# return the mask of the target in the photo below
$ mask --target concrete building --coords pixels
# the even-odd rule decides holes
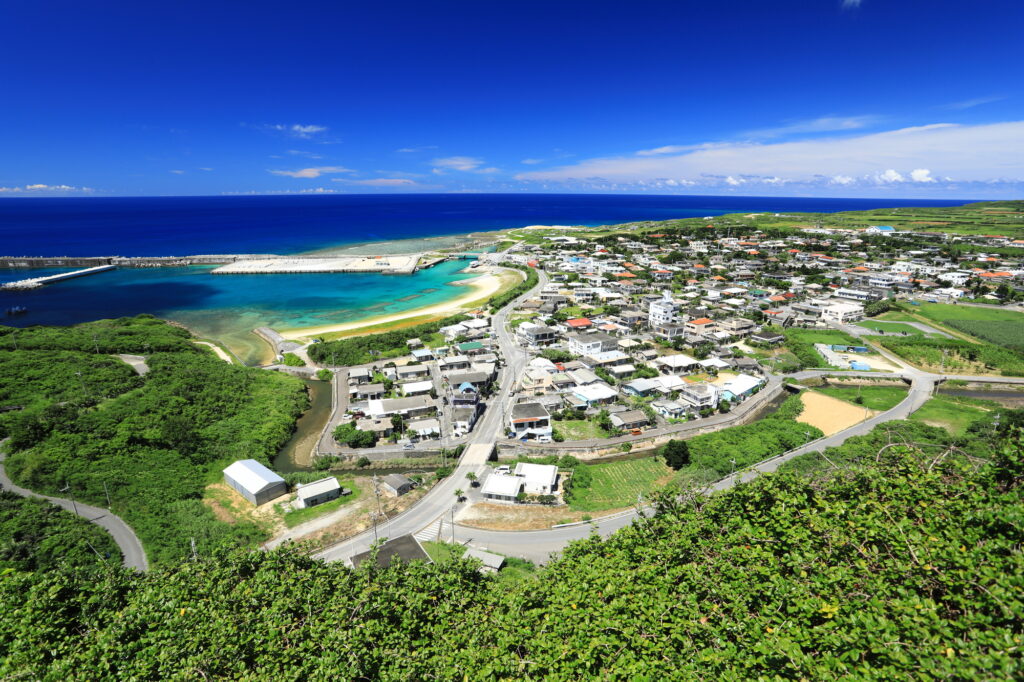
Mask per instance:
[[[567,336],[568,346],[569,353],[579,356],[591,355],[616,349],[618,341],[614,336],[601,332],[596,332],[592,333],[572,333]]]
[[[342,495],[342,487],[336,477],[327,477],[310,483],[300,484],[296,487],[296,497],[295,506],[300,509],[315,506],[336,499]]]
[[[252,459],[236,461],[223,470],[225,482],[253,504],[258,506],[286,494],[288,490],[287,484],[284,479],[257,461]]]
[[[658,326],[678,323],[679,306],[671,297],[671,292],[665,291],[661,299],[650,302],[648,310],[648,324],[653,328]]]
[[[558,472],[558,467],[554,465],[544,465],[522,462],[518,462],[512,474],[523,479],[523,491],[529,494],[538,495],[552,494],[557,490]]]
[[[535,402],[513,404],[509,420],[509,428],[517,439],[535,437],[550,437],[552,433],[550,414],[544,406]]]
[[[826,321],[839,323],[841,324],[859,321],[864,318],[864,306],[858,303],[846,302],[835,302],[825,307],[822,312],[822,319]]]

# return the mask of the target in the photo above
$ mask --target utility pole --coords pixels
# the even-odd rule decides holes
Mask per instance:
[[[112,505],[107,484],[107,483],[104,479],[103,484],[105,494],[108,505],[108,509],[112,507]]]
[[[374,492],[376,497],[378,514],[379,516],[383,516],[383,513],[381,507],[379,485],[379,480],[376,473],[373,478]]]
[[[194,537],[190,537],[190,542],[192,554],[192,561],[198,561],[198,555],[197,551],[196,544]]]
[[[457,505],[453,505],[451,509],[451,523],[452,543],[455,544],[455,525],[454,518],[455,510]]]
[[[105,562],[106,558],[102,555],[96,549],[91,543],[91,542],[86,541],[86,543],[99,558],[100,560]]]
[[[70,487],[70,484],[66,482],[66,486],[59,492],[68,492],[70,498],[72,502],[74,512],[76,515],[78,514],[77,509],[77,505]]]

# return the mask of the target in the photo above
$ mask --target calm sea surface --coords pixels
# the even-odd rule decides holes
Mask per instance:
[[[592,225],[755,211],[827,212],[888,206],[957,205],[960,201],[939,202],[848,199],[600,195],[426,195],[8,199],[0,200],[0,256],[155,256],[237,253],[299,253],[319,250],[348,251],[414,252],[458,242],[453,235],[536,224]],[[207,268],[125,269],[62,282],[26,293],[0,292],[0,311],[19,304],[31,310],[24,316],[0,318],[0,325],[69,324],[92,319],[149,312],[187,325],[201,335],[221,339],[247,361],[257,361],[264,350],[250,330],[258,326],[289,328],[345,322],[441,302],[461,293],[448,283],[468,277],[458,272],[466,263],[452,262],[408,276],[337,274],[212,276]],[[0,270],[0,282],[54,272]]]

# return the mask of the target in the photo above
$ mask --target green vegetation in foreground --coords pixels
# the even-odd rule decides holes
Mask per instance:
[[[818,392],[855,404],[864,406],[871,410],[882,411],[888,410],[900,403],[907,397],[908,388],[899,386],[857,386],[827,385],[814,388]]]
[[[1024,313],[993,308],[982,308],[970,306],[926,303],[921,305],[918,311],[922,316],[988,342],[1024,354]]]
[[[0,578],[0,677],[34,679],[164,679],[195,674],[208,680],[251,677],[373,679],[457,679],[469,674],[476,679],[914,679],[1012,679],[1020,676],[1023,556],[1017,519],[1023,516],[1024,453],[1018,438],[991,445],[988,459],[970,459],[927,443],[892,446],[882,427],[877,444],[810,478],[789,473],[762,478],[705,500],[671,493],[656,498],[657,513],[605,539],[596,536],[574,543],[531,580],[510,583],[478,573],[475,563],[458,559],[377,568],[371,561],[358,570],[318,561],[290,549],[267,552],[214,552],[142,575],[114,569],[98,576],[64,572],[9,574]],[[245,636],[239,636],[239,614],[244,614]]]
[[[660,457],[646,457],[599,464],[581,464],[573,470],[573,483],[569,488],[568,501],[571,509],[577,511],[597,511],[628,507],[636,504],[639,494],[645,495],[668,484],[673,479],[673,472]]]
[[[993,417],[993,407],[998,409],[998,404],[992,402],[939,394],[930,399],[920,408],[911,415],[910,419],[914,421],[923,422],[944,428],[955,436],[961,436],[965,434],[969,426],[976,421]]]
[[[870,337],[872,341],[881,345],[909,362],[931,370],[940,369],[950,374],[999,374],[1005,376],[1024,376],[1024,353],[986,343],[973,343],[959,339],[927,338],[920,336],[911,337]]]
[[[363,490],[356,485],[352,479],[338,479],[343,489],[352,490],[351,494],[345,495],[331,501],[311,507],[300,509],[294,509],[284,514],[283,519],[287,527],[291,528],[326,514],[336,511],[361,497]]]
[[[288,438],[307,401],[303,382],[282,374],[229,364],[192,344],[188,332],[146,315],[68,327],[34,328],[16,331],[19,351],[0,352],[0,374],[16,370],[21,382],[5,399],[29,404],[25,410],[9,413],[0,424],[10,438],[6,471],[16,483],[36,492],[55,495],[69,485],[76,499],[104,507],[109,489],[113,511],[129,523],[143,543],[151,565],[171,563],[189,554],[192,537],[201,552],[225,542],[252,544],[266,537],[254,523],[221,523],[202,501],[205,484],[222,479],[221,469],[234,460],[252,458],[267,463]],[[108,363],[121,361],[107,357],[106,352],[145,354],[151,371],[144,377],[131,377]],[[51,379],[73,375],[84,367],[80,382],[71,380],[71,396]],[[84,398],[74,398],[75,383],[85,383]],[[0,327],[0,348],[14,332]]]
[[[842,331],[836,330],[788,328],[780,330],[786,337],[784,345],[797,359],[800,364],[800,368],[819,368],[830,366],[814,347],[815,343],[831,344],[860,345],[858,340]]]
[[[0,488],[0,574],[5,569],[20,571],[48,571],[60,567],[72,570],[87,570],[96,569],[105,564],[120,566],[122,557],[119,549],[108,532],[87,520],[39,498],[25,498]]]
[[[515,557],[505,556],[505,564],[495,577],[499,583],[515,583],[535,576],[538,569],[536,565],[531,562]],[[460,562],[466,550],[465,546],[442,541],[427,541],[421,543],[424,549],[434,563],[443,565],[448,562]]]

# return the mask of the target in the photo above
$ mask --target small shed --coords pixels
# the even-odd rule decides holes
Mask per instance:
[[[406,534],[387,541],[377,549],[376,564],[380,567],[386,567],[394,561],[408,563],[414,561],[423,561],[431,564],[431,559],[413,535]],[[354,568],[358,568],[374,554],[372,550],[353,555],[350,560]]]
[[[478,559],[482,562],[482,566],[478,570],[482,573],[492,573],[496,572],[502,568],[505,562],[505,557],[489,552],[469,547],[464,554],[464,558],[473,558]]]
[[[223,470],[224,477],[226,483],[255,505],[261,505],[287,493],[288,489],[287,484],[284,479],[256,460],[248,459],[236,461]]]
[[[398,474],[390,474],[380,479],[380,487],[386,492],[396,497],[403,495],[411,491],[415,485],[413,481],[405,476]]]
[[[306,508],[318,505],[336,499],[342,495],[342,489],[336,477],[327,477],[313,482],[297,485],[296,490],[296,508]]]

